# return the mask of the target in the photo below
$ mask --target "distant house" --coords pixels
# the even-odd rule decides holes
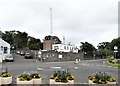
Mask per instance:
[[[60,44],[53,44],[52,46],[52,50],[55,50],[59,52],[69,52],[78,53],[78,49],[77,46],[73,45]]]
[[[1,38],[0,39],[0,61],[1,63],[4,59],[5,60],[6,55],[10,54],[10,44],[5,41]]]

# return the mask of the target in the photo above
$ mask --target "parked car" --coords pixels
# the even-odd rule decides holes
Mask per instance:
[[[20,54],[20,51],[15,52],[18,54]]]
[[[24,57],[26,59],[33,59],[32,55],[30,53],[26,53]]]
[[[13,62],[14,60],[13,56],[11,55],[13,54],[10,54],[5,57],[5,61],[9,62]]]
[[[24,53],[26,52],[22,51],[21,50],[20,55],[24,56],[26,54]]]

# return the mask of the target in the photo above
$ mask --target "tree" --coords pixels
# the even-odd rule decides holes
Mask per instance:
[[[120,37],[117,38],[112,40],[111,43],[111,50],[114,51],[114,47],[117,46],[118,48],[118,53],[116,53],[116,58],[120,58]]]
[[[82,49],[82,51],[88,53],[88,52],[92,52],[96,50],[94,46],[91,44],[87,42],[81,42],[82,45],[80,46]]]
[[[61,40],[56,36],[47,35],[49,36],[45,36],[45,40],[53,40],[55,44],[61,44]]]
[[[33,37],[29,36],[28,35],[26,32],[22,32],[13,30],[14,31],[5,31],[5,34],[4,32],[2,37],[3,39],[4,40],[10,44],[12,48],[13,47],[16,47],[14,48],[19,49],[29,47],[29,49],[37,50],[35,49],[39,50],[37,49],[42,49],[43,45],[41,43],[40,39],[37,39]],[[28,42],[28,40],[30,37],[30,41]],[[30,46],[28,46],[28,44],[29,43]]]
[[[99,48],[97,49],[102,49],[107,48],[108,50],[111,49],[111,45],[110,42],[101,42],[103,43],[99,43],[97,47]]]
[[[112,40],[111,43],[111,49],[114,50],[114,46],[115,46],[119,47],[117,48],[120,49],[120,37],[117,38]]]
[[[33,37],[28,37],[29,40],[30,38],[28,45],[29,49],[32,50],[37,50],[42,49],[43,46],[40,40],[41,39],[37,39]]]

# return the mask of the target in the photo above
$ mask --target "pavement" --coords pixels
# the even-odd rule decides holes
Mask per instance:
[[[49,84],[49,79],[52,74],[54,70],[69,69],[70,73],[75,76],[75,84],[81,84],[88,83],[88,76],[89,76],[97,72],[103,71],[101,72],[107,72],[111,75],[115,77],[117,80],[118,82],[118,69],[117,67],[113,67],[103,63],[104,59],[102,60],[83,60],[83,61],[76,64],[75,65],[75,61],[59,62],[43,62],[37,61],[34,59],[24,59],[24,56],[16,55],[18,54],[13,54],[15,61],[16,62],[4,62],[2,65],[3,68],[6,68],[7,67],[9,72],[13,75],[13,83],[16,83],[16,80],[17,76],[24,72],[31,72],[36,71],[40,73],[42,77],[42,83],[45,84]]]

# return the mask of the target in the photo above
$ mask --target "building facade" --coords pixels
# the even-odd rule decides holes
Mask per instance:
[[[52,46],[54,43],[54,41],[52,40],[44,40],[43,45],[43,50],[48,50],[46,51],[51,50],[52,50]]]
[[[73,45],[60,44],[53,44],[52,46],[52,50],[54,50],[60,52],[69,52],[78,53],[78,50],[77,46]]]
[[[1,38],[0,39],[0,61],[1,63],[4,59],[5,60],[6,55],[9,55],[10,53],[10,44],[6,42]]]

